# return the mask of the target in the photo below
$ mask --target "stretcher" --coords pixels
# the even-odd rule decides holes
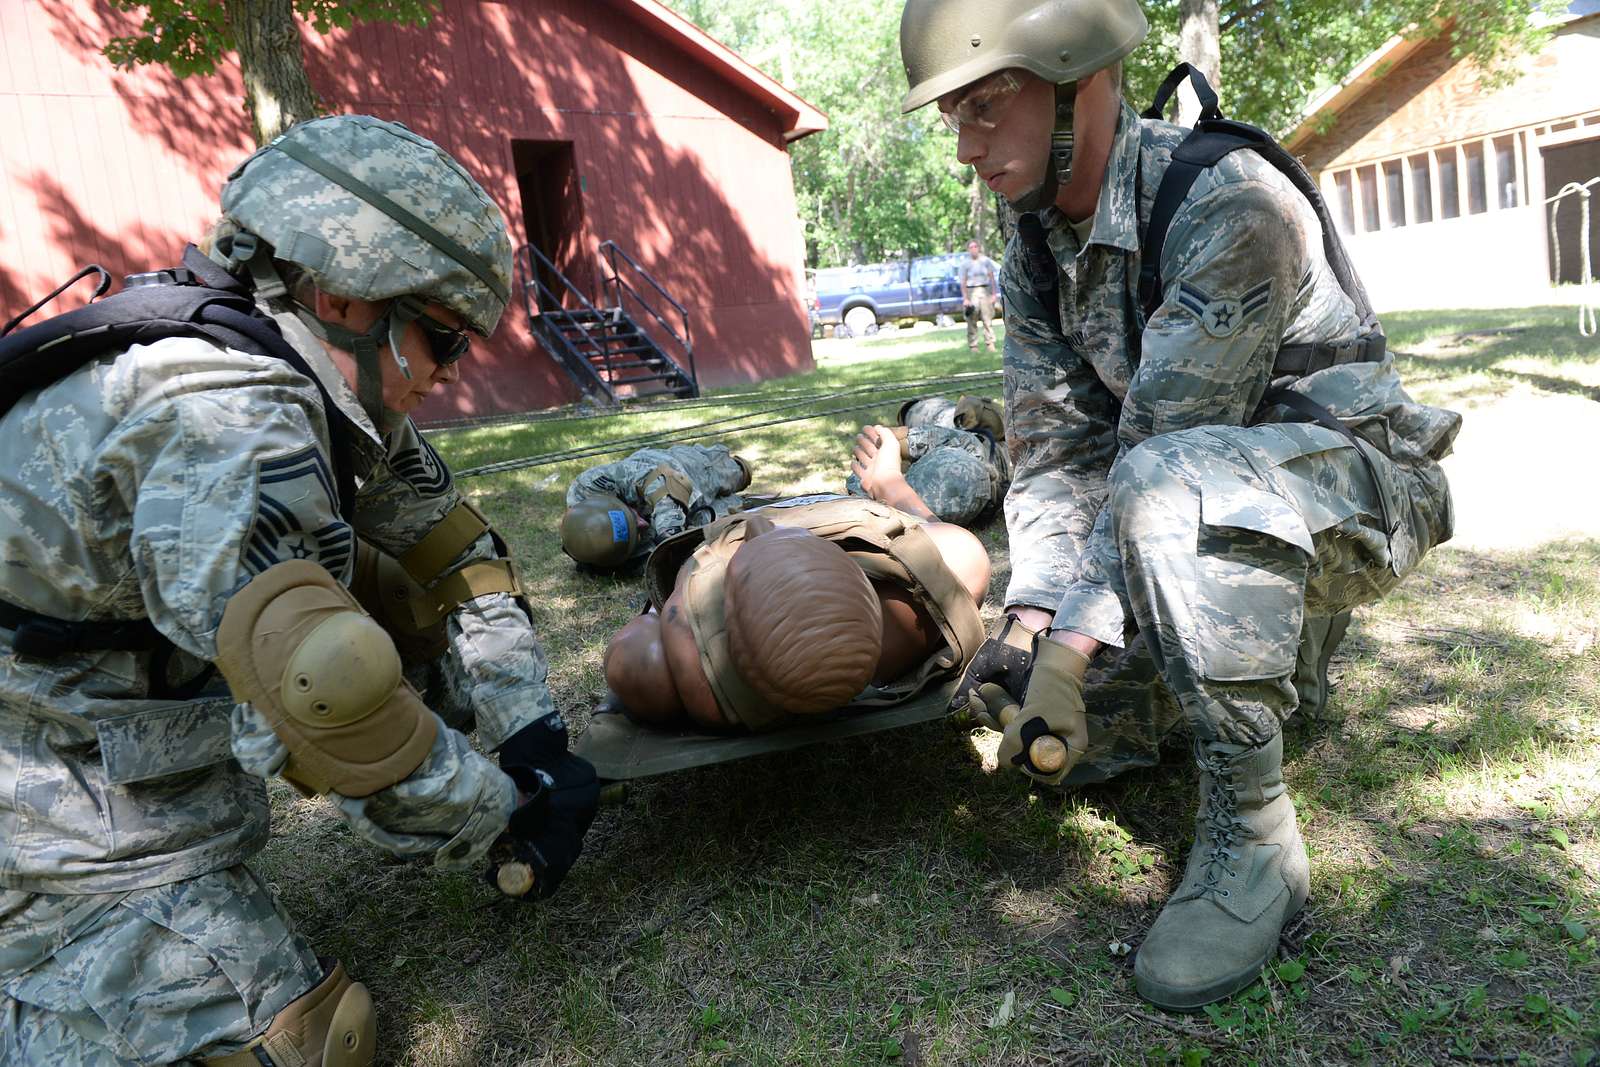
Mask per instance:
[[[574,740],[573,751],[593,764],[599,778],[608,786],[751,757],[791,751],[811,745],[853,738],[939,719],[949,715],[948,702],[957,682],[955,678],[942,685],[929,688],[910,700],[894,706],[848,706],[816,721],[759,734],[718,734],[664,730],[640,725],[605,704],[595,710],[587,729]],[[609,790],[608,800],[620,799],[621,790]]]

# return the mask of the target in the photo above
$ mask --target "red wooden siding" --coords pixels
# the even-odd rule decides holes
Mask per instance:
[[[710,386],[773,377],[811,366],[806,318],[800,305],[802,245],[781,121],[747,92],[656,35],[624,0],[449,0],[426,28],[371,26],[325,38],[306,33],[306,58],[313,82],[328,109],[364,112],[403,122],[455,154],[501,205],[517,245],[527,240],[512,154],[513,140],[572,141],[582,198],[579,256],[592,260],[600,241],[616,239],[690,309],[700,378]],[[97,260],[119,273],[167,262],[212,219],[222,178],[251,149],[236,72],[180,81],[159,70],[114,73],[97,49],[130,22],[99,5],[41,5],[25,0],[0,0],[0,309],[19,310],[82,262]],[[479,346],[463,383],[423,409],[423,418],[525,410],[572,400],[573,387],[535,344],[520,304],[509,311],[494,341]]]

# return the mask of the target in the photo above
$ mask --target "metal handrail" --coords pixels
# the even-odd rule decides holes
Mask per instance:
[[[605,240],[598,249],[606,260],[610,273],[607,283],[612,287],[619,308],[624,304],[622,296],[624,289],[639,304],[682,349],[687,363],[687,371],[696,395],[699,389],[695,358],[692,345],[688,310],[624,249],[613,240]],[[618,255],[679,314],[682,326],[681,335],[643,295],[621,276],[616,263]]]
[[[609,399],[615,399],[607,379],[612,376],[611,355],[608,346],[598,343],[564,305],[562,295],[545,285],[533,261],[547,268],[580,303],[582,308],[594,313],[597,323],[605,315],[552,261],[529,243],[518,250],[517,271],[528,278],[541,297],[547,297],[554,306],[550,308],[535,308],[529,298],[529,285],[527,281],[521,282],[525,309],[533,326],[546,316],[559,321],[563,320],[577,327],[584,340],[600,357],[605,367],[605,375],[601,376],[565,334],[558,329],[554,330],[573,352],[590,376],[600,385]]]

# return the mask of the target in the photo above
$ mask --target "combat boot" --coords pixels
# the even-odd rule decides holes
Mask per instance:
[[[1309,862],[1281,776],[1282,742],[1280,735],[1260,746],[1250,747],[1212,742],[1196,743],[1201,793],[1196,838],[1180,885],[1154,923],[1139,950],[1134,971],[1139,994],[1156,1005],[1173,1010],[1192,1010],[1230,995],[1252,982],[1275,952],[1283,926],[1303,907],[1309,891]]]

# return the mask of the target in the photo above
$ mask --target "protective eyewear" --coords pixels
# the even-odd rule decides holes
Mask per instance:
[[[423,303],[415,298],[407,296],[398,299],[393,309],[398,323],[415,322],[422,330],[428,342],[435,364],[440,367],[448,366],[456,362],[466,354],[471,344],[471,335],[467,330],[450,326],[428,314]]]
[[[428,341],[435,363],[442,368],[458,361],[468,352],[472,337],[468,330],[451,327],[422,311],[415,321],[421,326]]]
[[[996,126],[1023,86],[1021,82],[1009,69],[990,75],[971,86],[947,109],[941,103],[940,112],[942,120],[951,131],[959,134],[962,128],[969,125],[977,129],[990,130]]]

